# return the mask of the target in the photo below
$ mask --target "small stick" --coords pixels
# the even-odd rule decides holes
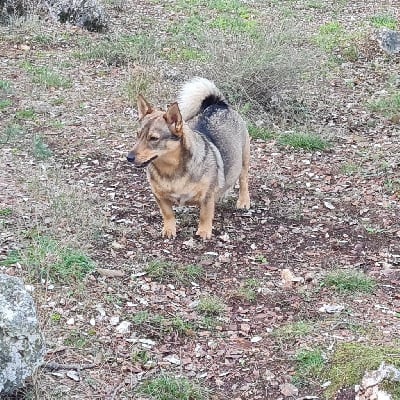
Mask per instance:
[[[97,366],[99,364],[74,364],[76,363],[68,364],[63,364],[55,362],[45,362],[40,365],[43,368],[54,371],[59,370],[75,370],[79,371],[80,370],[93,368]]]

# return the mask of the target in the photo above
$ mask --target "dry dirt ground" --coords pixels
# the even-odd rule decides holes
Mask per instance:
[[[319,348],[328,371],[336,347],[343,343],[361,343],[369,346],[394,345],[399,356],[400,302],[400,137],[399,116],[400,56],[388,56],[377,47],[371,17],[390,14],[399,20],[399,2],[351,1],[296,1],[242,2],[272,34],[283,23],[298,31],[290,43],[298,54],[314,48],[317,55],[311,68],[294,82],[307,115],[303,121],[291,121],[291,114],[267,122],[272,138],[252,140],[250,189],[252,204],[250,211],[234,210],[235,196],[216,208],[213,238],[205,243],[195,237],[199,210],[192,208],[177,209],[178,235],[174,241],[160,238],[161,218],[143,170],[135,170],[124,159],[134,140],[137,127],[134,97],[141,88],[161,107],[173,100],[182,81],[194,74],[210,75],[225,88],[229,80],[221,56],[215,69],[204,61],[161,58],[146,53],[142,58],[105,62],[105,56],[83,58],[75,55],[103,42],[105,34],[89,33],[70,26],[33,21],[13,27],[2,27],[0,39],[1,99],[0,207],[2,272],[23,277],[32,287],[48,349],[46,361],[95,365],[88,369],[51,371],[40,369],[19,398],[42,399],[146,399],[136,391],[141,382],[162,372],[187,377],[211,389],[211,399],[284,399],[286,382],[298,387],[285,398],[324,398],[326,378],[299,370],[298,353]],[[106,6],[111,16],[111,49],[120,36],[150,31],[160,44],[169,34],[167,26],[193,14],[179,3],[150,1],[108,2]],[[93,259],[98,269],[79,281],[47,278],[59,246],[78,249]],[[327,274],[333,270],[360,271],[377,283],[372,293],[339,292],[323,283]],[[301,130],[316,132],[329,141],[330,147],[321,151],[294,150],[277,142],[282,131]],[[323,25],[333,21],[355,36],[343,37],[326,51],[313,40]],[[202,314],[197,305],[206,296],[217,296],[224,309]],[[173,271],[191,265],[201,267],[199,275],[180,280]],[[41,66],[56,72],[70,83],[48,83]],[[368,104],[397,94],[397,106],[386,102],[382,110]],[[330,314],[319,310],[323,305],[342,305],[342,312]],[[157,274],[146,268],[154,260],[168,270]],[[290,285],[281,277],[286,268],[297,278]],[[249,115],[249,123],[259,124],[266,116]],[[348,46],[355,43],[358,55],[345,53]],[[45,240],[55,241],[55,249],[42,248]],[[352,389],[336,398],[355,398]],[[119,328],[124,320],[130,323],[126,332]],[[160,51],[167,54],[171,49],[164,43]],[[282,63],[291,63],[289,50]],[[198,10],[207,9],[206,1]]]

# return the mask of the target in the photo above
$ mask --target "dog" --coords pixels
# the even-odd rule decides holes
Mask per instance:
[[[216,202],[227,194],[239,179],[239,195],[236,208],[250,209],[250,199],[248,187],[248,177],[250,154],[250,140],[245,122],[238,113],[230,106],[214,83],[207,79],[196,77],[184,84],[178,96],[178,101],[172,104],[164,111],[156,109],[140,94],[137,99],[138,114],[140,127],[136,143],[127,156],[127,160],[140,168],[147,167],[147,175],[152,191],[159,206],[163,219],[162,237],[172,238],[176,237],[176,221],[172,205],[198,205],[200,209],[200,218],[197,233],[203,240],[210,239],[212,235],[212,226]]]

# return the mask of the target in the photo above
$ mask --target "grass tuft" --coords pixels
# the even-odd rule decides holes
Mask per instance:
[[[321,150],[319,151],[325,150],[329,147],[329,143],[318,135],[306,133],[286,133],[288,134],[283,134],[278,137],[277,141],[279,145],[285,146],[289,146],[295,149],[302,149],[312,151]]]
[[[264,127],[260,127],[253,124],[248,125],[248,131],[251,138],[256,139],[260,139],[266,141],[275,137],[275,133],[271,131]]]
[[[138,392],[149,396],[153,400],[208,400],[210,397],[210,391],[203,386],[193,383],[184,377],[174,377],[166,375],[162,375],[150,379],[146,381],[139,387]]]
[[[245,280],[241,286],[239,288],[236,293],[237,296],[242,299],[246,301],[252,302],[256,300],[257,299],[258,291],[257,291],[260,286],[260,283],[257,279],[253,278],[248,278],[250,279]]]
[[[36,66],[28,62],[24,62],[23,67],[32,77],[32,82],[39,84],[48,88],[68,88],[72,87],[72,81],[69,79],[62,76],[57,72],[53,70],[46,66]]]
[[[298,322],[289,323],[284,325],[277,328],[273,331],[272,335],[280,340],[286,340],[284,341],[294,340],[299,338],[304,337],[311,333],[313,330],[313,325],[310,323],[302,321],[296,321]]]
[[[376,285],[375,280],[369,277],[363,273],[358,271],[333,271],[325,276],[322,282],[326,287],[333,287],[337,291],[341,293],[372,293]]]
[[[52,152],[50,148],[48,146],[39,135],[34,139],[33,148],[33,152],[36,159],[40,160],[44,160],[52,156]]]
[[[12,101],[8,99],[0,99],[0,111],[7,108],[12,105]]]
[[[359,55],[356,43],[356,40],[359,34],[352,34],[346,31],[339,21],[330,21],[321,26],[320,27],[318,32],[314,38],[316,44],[323,50],[329,54],[335,55],[334,59],[336,62],[351,61],[356,61]]]
[[[1,78],[0,83],[0,90],[7,91],[10,89],[11,85],[10,81],[6,80],[2,80]]]
[[[205,296],[200,299],[198,304],[196,308],[199,313],[209,317],[213,316],[217,316],[221,315],[224,311],[225,309],[225,305],[221,299],[215,296]]]
[[[196,265],[192,265],[180,266],[169,262],[158,260],[156,260],[149,263],[145,269],[148,276],[160,282],[179,283],[187,285],[194,281],[198,280],[202,277],[203,273],[202,267]]]
[[[379,14],[371,17],[370,20],[373,26],[377,28],[387,28],[392,30],[396,30],[398,25],[398,21],[396,17],[392,15],[386,14]]]
[[[82,42],[81,49],[73,55],[78,59],[86,61],[100,60],[109,65],[118,66],[125,65],[132,62],[137,62],[144,61],[148,57],[153,57],[161,51],[157,46],[156,40],[152,37],[148,35],[136,34],[138,35],[132,35],[110,36],[97,42],[89,41]]]
[[[67,247],[63,247],[60,243],[46,236],[35,235],[32,239],[30,246],[24,250],[10,252],[5,260],[0,263],[0,265],[10,265],[20,263],[23,267],[27,269],[29,274],[38,281],[49,278],[55,281],[62,282],[74,282],[81,281],[86,275],[94,270],[95,266],[94,261],[80,250]]]
[[[328,398],[332,399],[340,388],[350,387],[360,383],[365,371],[371,371],[377,369],[383,361],[398,368],[400,367],[400,348],[393,346],[373,345],[369,346],[364,344],[356,343],[343,343],[338,345],[329,363],[329,367],[323,378],[332,381],[326,392]],[[393,393],[399,390],[397,385],[397,389],[389,386],[388,389]]]
[[[316,379],[320,378],[324,370],[325,366],[325,360],[323,352],[319,349],[302,350],[298,353],[297,353],[295,358],[296,364],[296,373],[293,379],[295,383],[300,384],[305,383],[311,379]]]
[[[385,115],[383,116],[392,117],[396,115],[400,115],[400,90],[390,94],[386,97],[379,99],[370,101],[368,105],[371,110],[379,113]]]

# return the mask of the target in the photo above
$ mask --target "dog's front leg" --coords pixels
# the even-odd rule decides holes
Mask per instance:
[[[203,240],[210,239],[212,234],[212,224],[214,216],[215,204],[214,194],[205,199],[200,205],[200,219],[198,229],[196,234],[200,236]]]
[[[170,200],[156,197],[157,202],[160,208],[163,219],[162,237],[173,238],[176,236],[176,222],[174,213],[172,207],[172,203]]]

